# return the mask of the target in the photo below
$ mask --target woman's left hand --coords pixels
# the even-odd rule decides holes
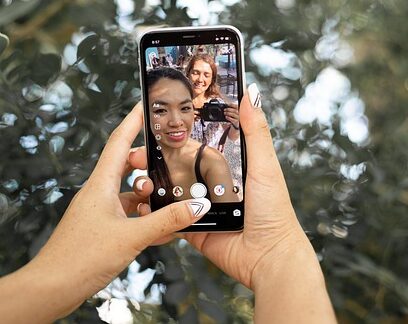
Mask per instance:
[[[0,312],[3,321],[9,323],[39,323],[50,322],[69,313],[94,294],[103,288],[129,264],[140,252],[151,244],[167,236],[192,224],[208,211],[211,205],[206,198],[186,200],[172,204],[147,215],[150,211],[146,202],[153,189],[153,184],[148,177],[137,178],[134,192],[120,193],[122,178],[131,167],[143,169],[146,165],[145,151],[141,149],[129,153],[132,143],[142,127],[142,107],[135,107],[115,130],[110,137],[91,176],[81,190],[76,194],[50,239],[30,263],[15,273],[0,279]],[[137,212],[145,217],[128,218],[128,214]]]

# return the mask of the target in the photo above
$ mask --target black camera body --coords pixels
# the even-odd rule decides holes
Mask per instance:
[[[203,121],[218,122],[226,122],[227,120],[225,117],[224,113],[224,109],[230,107],[221,99],[219,99],[215,98],[204,104],[202,109],[200,109],[200,116]]]

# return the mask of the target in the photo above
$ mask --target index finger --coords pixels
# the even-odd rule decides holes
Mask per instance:
[[[139,102],[112,133],[109,138],[102,152],[98,162],[90,178],[90,179],[103,182],[102,188],[114,189],[119,194],[122,175],[124,168],[126,164],[129,152],[134,140],[143,126],[143,115],[141,102]]]

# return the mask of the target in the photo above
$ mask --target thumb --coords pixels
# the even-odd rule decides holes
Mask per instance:
[[[142,250],[155,241],[165,236],[185,228],[196,222],[210,210],[211,206],[210,200],[203,198],[196,199],[191,199],[171,204],[143,217],[128,219],[134,222],[134,226],[130,226],[133,231],[133,236],[136,240],[136,246]]]
[[[248,175],[259,176],[269,181],[270,179],[280,175],[280,166],[275,152],[269,127],[266,117],[261,107],[261,103],[260,94],[256,84],[251,84],[248,88],[248,92],[242,99],[240,107],[240,122],[245,136],[247,156],[247,161]]]

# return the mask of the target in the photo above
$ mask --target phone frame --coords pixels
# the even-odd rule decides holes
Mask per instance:
[[[150,174],[150,142],[147,133],[150,126],[149,107],[147,106],[148,90],[145,86],[145,73],[147,70],[147,65],[145,59],[146,48],[187,45],[225,44],[225,41],[213,41],[209,42],[210,37],[215,39],[216,36],[229,37],[233,36],[235,40],[229,42],[235,45],[238,95],[238,104],[240,104],[244,92],[245,80],[245,74],[243,50],[243,38],[241,32],[233,26],[227,25],[218,25],[216,26],[193,27],[157,28],[149,30],[143,33],[138,41],[139,47],[139,56],[140,78],[144,114],[145,140],[148,163],[148,174]],[[198,222],[184,229],[179,232],[237,232],[243,230],[245,213],[244,203],[245,199],[246,163],[245,137],[240,126],[241,151],[242,173],[242,182],[243,200],[239,202],[223,203],[213,203],[209,212]],[[228,221],[218,222],[213,221],[217,218],[226,219],[228,214]],[[240,210],[241,216],[232,216],[236,209]],[[157,210],[150,200],[152,211]],[[158,43],[153,44],[150,42],[158,40]]]

